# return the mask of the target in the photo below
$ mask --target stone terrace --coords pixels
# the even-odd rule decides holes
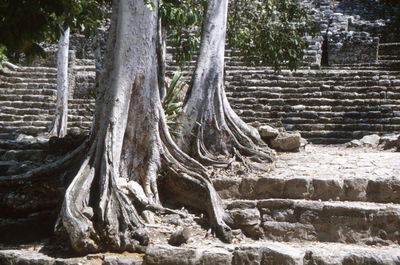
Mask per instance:
[[[46,255],[41,245],[27,246],[21,249],[5,248],[0,251],[0,264],[95,264],[126,264],[165,265],[169,264],[224,265],[263,264],[271,265],[286,264],[311,265],[392,265],[400,263],[400,209],[399,205],[400,199],[400,153],[369,148],[348,148],[342,145],[306,145],[299,153],[286,153],[280,154],[271,171],[267,173],[249,173],[235,164],[226,172],[216,171],[213,177],[213,181],[226,206],[227,211],[233,218],[237,229],[241,228],[248,237],[237,234],[233,244],[225,244],[198,230],[199,225],[187,219],[178,222],[171,216],[167,216],[162,220],[170,220],[155,225],[161,236],[154,239],[144,255],[103,253],[75,258],[65,258]],[[178,248],[167,244],[166,238],[181,227],[188,227],[192,232],[192,236],[187,243]]]

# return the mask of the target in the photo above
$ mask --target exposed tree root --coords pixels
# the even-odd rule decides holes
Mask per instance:
[[[224,87],[224,60],[226,25],[228,9],[228,0],[208,0],[204,19],[200,50],[197,65],[193,77],[192,84],[184,105],[184,111],[188,118],[182,117],[182,123],[187,128],[179,130],[183,138],[178,140],[179,146],[187,153],[203,164],[226,168],[235,158],[243,162],[245,157],[260,164],[270,163],[274,157],[274,152],[263,143],[256,129],[245,124],[234,112],[231,108],[226,97]],[[239,153],[241,157],[234,157]]]
[[[180,150],[170,136],[165,123],[159,123],[162,127],[160,128],[162,140],[164,144],[162,156],[165,190],[169,193],[173,194],[173,200],[178,201],[182,204],[188,205],[206,211],[208,214],[212,228],[220,239],[226,242],[230,242],[232,238],[231,230],[227,224],[232,224],[230,218],[224,211],[221,199],[214,188],[205,168],[199,163],[188,156],[184,152]]]
[[[204,106],[196,113],[200,115],[199,122],[201,125],[194,124],[192,128],[192,135],[186,135],[186,151],[204,165],[208,166],[223,167],[227,167],[232,161],[236,160],[242,162],[248,167],[252,169],[267,169],[266,164],[274,161],[275,152],[268,147],[261,139],[256,129],[243,122],[231,108],[226,98],[223,88],[221,87],[214,92],[217,96],[218,100],[212,99],[209,100],[210,106]]]
[[[143,231],[144,223],[138,214],[132,203],[119,186],[117,180],[117,171],[113,168],[112,157],[109,146],[109,135],[108,133],[104,145],[99,144],[98,140],[92,143],[91,148],[82,164],[78,173],[69,187],[66,192],[64,203],[61,211],[59,220],[68,234],[73,249],[79,253],[89,253],[110,250],[117,251],[121,251],[125,250],[132,251],[138,250],[138,246],[148,243],[148,238]]]
[[[101,137],[97,136],[80,167],[79,171],[67,190],[58,223],[59,229],[63,229],[67,232],[73,249],[79,253],[90,253],[109,250],[118,251],[134,251],[143,250],[142,246],[147,244],[149,239],[145,229],[145,223],[140,215],[143,210],[152,210],[159,211],[164,209],[159,201],[157,181],[152,180],[154,175],[152,162],[147,164],[148,170],[141,169],[146,173],[140,180],[140,186],[147,199],[142,200],[142,206],[138,207],[134,200],[130,199],[119,184],[118,179],[121,173],[114,166],[111,149],[111,134],[107,133],[104,141],[100,142]],[[215,190],[205,168],[199,163],[192,159],[180,150],[173,141],[169,134],[161,106],[157,110],[160,117],[158,124],[159,128],[159,137],[151,138],[160,141],[152,145],[161,148],[155,152],[160,154],[161,166],[164,178],[162,188],[169,190],[164,192],[171,192],[175,200],[184,205],[188,205],[207,212],[211,226],[216,233],[223,241],[228,242],[232,239],[228,223],[232,223],[224,211],[221,200]],[[133,197],[140,198],[141,194],[133,194]]]

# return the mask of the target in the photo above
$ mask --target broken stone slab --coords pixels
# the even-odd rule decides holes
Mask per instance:
[[[396,135],[392,134],[394,135],[385,135],[380,138],[379,145],[383,147],[384,149],[388,149],[395,148],[399,150],[400,148],[400,135]]]
[[[279,132],[279,130],[268,125],[263,125],[258,128],[258,132],[259,131],[261,137],[270,137],[274,138],[274,137],[278,136]]]
[[[279,151],[298,151],[298,150],[301,145],[301,137],[300,133],[286,132],[281,132],[277,137],[271,140],[271,147]]]
[[[186,243],[189,239],[191,235],[191,234],[188,228],[185,227],[185,228],[180,229],[173,233],[168,241],[169,244],[173,246],[179,246]]]
[[[395,148],[400,149],[400,135],[394,135],[396,134],[380,136],[376,134],[372,134],[374,135],[368,135],[359,140],[356,139],[351,141],[352,142],[347,143],[347,147],[368,147],[377,148],[378,146],[383,148],[384,149],[388,149]]]
[[[363,146],[372,147],[377,147],[379,144],[380,140],[380,136],[376,134],[372,134],[374,135],[368,135],[363,137],[360,141]]]

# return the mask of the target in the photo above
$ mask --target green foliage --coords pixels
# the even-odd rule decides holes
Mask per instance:
[[[198,49],[200,41],[201,25],[203,18],[203,11],[204,9],[201,1],[197,0],[160,0],[159,16],[160,16],[164,30],[166,30],[167,35],[170,45],[175,48],[173,51],[173,59],[182,66],[185,62],[193,60],[193,55]]]
[[[18,52],[23,52],[29,57],[39,54],[43,55],[43,51],[38,44],[42,42],[56,42],[64,30],[69,27],[74,31],[89,33],[93,31],[105,14],[106,8],[101,8],[108,4],[111,0],[60,0],[56,1],[52,0],[0,0],[0,44],[6,47],[9,53]]]
[[[239,52],[244,58],[246,64],[250,66],[266,65],[272,66],[276,71],[285,66],[293,70],[302,66],[303,60],[303,51],[307,46],[304,38],[305,34],[314,35],[319,31],[315,23],[312,22],[307,10],[300,5],[298,0],[233,0],[230,5],[230,14],[228,20],[227,41],[228,47]]]
[[[182,74],[180,73],[175,73],[170,83],[166,85],[167,87],[167,91],[166,95],[162,101],[162,105],[166,117],[167,123],[170,133],[174,137],[178,137],[177,132],[175,131],[177,127],[182,126],[177,119],[180,115],[184,115],[183,110],[182,112],[183,103],[180,99],[179,96],[185,86],[185,82],[181,80]]]
[[[6,48],[5,46],[0,44],[0,63],[3,61],[7,61],[8,59],[6,55]]]

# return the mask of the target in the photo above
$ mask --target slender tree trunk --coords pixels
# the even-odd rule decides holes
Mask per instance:
[[[234,112],[230,106],[224,91],[224,64],[225,40],[228,5],[228,0],[208,0],[202,34],[199,56],[196,69],[193,76],[191,88],[185,101],[184,112],[189,118],[182,117],[184,126],[181,130],[182,137],[178,142],[180,147],[186,152],[206,165],[226,166],[234,156],[242,160],[248,157],[257,162],[270,162],[273,158],[273,152],[262,141],[257,130],[243,122]]]
[[[67,133],[68,104],[68,63],[69,41],[70,30],[68,27],[60,37],[58,45],[57,60],[57,97],[55,115],[51,124],[49,127],[49,134],[55,136],[60,137],[64,137]]]
[[[212,226],[223,239],[230,240],[230,229],[224,222],[230,220],[223,210],[221,201],[206,173],[206,169],[181,151],[175,144],[169,135],[159,96],[156,47],[158,16],[156,7],[154,11],[142,1],[130,0],[114,0],[106,64],[100,82],[95,120],[88,150],[78,172],[67,190],[56,228],[67,233],[73,248],[80,253],[85,253],[109,250],[116,251],[134,251],[149,243],[145,227],[145,223],[141,216],[141,211],[147,207],[161,207],[157,177],[162,173],[162,188],[171,191],[178,201],[198,208],[207,212]],[[121,185],[121,179],[126,179],[133,188],[128,195]],[[153,4],[157,7],[157,1],[153,0]]]

